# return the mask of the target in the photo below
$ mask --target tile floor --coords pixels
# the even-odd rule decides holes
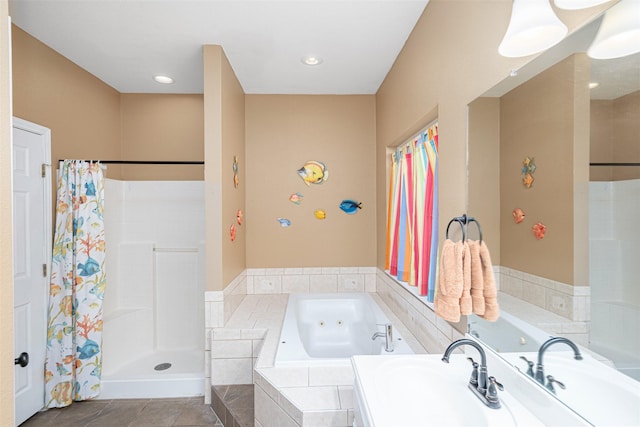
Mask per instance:
[[[254,427],[254,384],[249,385],[218,385],[212,387],[212,407],[222,423],[226,427]]]
[[[171,427],[175,426],[224,427],[213,411],[211,405],[205,404],[202,397],[192,397],[194,398],[170,399],[139,399],[97,400],[76,402],[66,408],[54,409],[38,413],[23,423],[20,427],[37,427],[44,426],[67,427],[149,427],[162,426]]]

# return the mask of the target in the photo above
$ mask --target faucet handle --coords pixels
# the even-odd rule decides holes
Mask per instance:
[[[472,359],[471,357],[467,357],[467,360],[471,362],[473,369],[469,382],[472,385],[477,388],[478,382],[478,370],[479,364]]]
[[[485,396],[488,402],[493,405],[498,405],[495,407],[500,407],[499,402],[498,393],[497,395],[497,390],[504,391],[504,386],[498,382],[494,376],[488,376],[489,385]]]
[[[504,389],[504,386],[499,382],[497,380],[494,376],[489,376],[488,379],[490,383],[490,387],[492,386],[496,387],[501,391],[505,390]]]
[[[561,382],[557,380],[551,375],[547,375],[547,381],[548,381],[546,386],[548,390],[555,394],[555,389],[553,383],[557,384],[562,390],[566,389],[566,386]]]
[[[520,360],[521,359],[527,362],[528,368],[526,373],[531,377],[534,377],[533,367],[535,363],[529,360],[525,357],[524,356],[520,356]]]

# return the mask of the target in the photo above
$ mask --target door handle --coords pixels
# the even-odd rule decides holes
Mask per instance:
[[[29,361],[29,356],[27,352],[22,352],[19,356],[19,357],[14,359],[14,364],[16,365],[20,365],[21,367],[25,367],[28,365]]]

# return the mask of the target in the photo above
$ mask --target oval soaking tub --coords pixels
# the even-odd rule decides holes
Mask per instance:
[[[335,364],[342,365],[349,365],[351,355],[376,355],[412,354],[413,352],[404,340],[397,329],[393,327],[393,351],[389,352],[385,351],[385,325],[392,323],[370,295],[366,293],[328,293],[326,294],[291,294],[288,301],[275,360],[275,366],[303,366]],[[375,333],[381,333],[379,337],[372,339]]]

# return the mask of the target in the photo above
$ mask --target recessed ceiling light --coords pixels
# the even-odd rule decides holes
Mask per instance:
[[[589,88],[592,89],[593,89],[599,86],[599,83],[597,82],[590,82],[589,84]]]
[[[307,65],[313,66],[321,64],[323,62],[322,58],[317,56],[310,55],[303,58],[302,57],[302,62]]]
[[[164,84],[170,84],[174,82],[174,80],[170,77],[162,75],[157,75],[153,77],[154,81]]]

